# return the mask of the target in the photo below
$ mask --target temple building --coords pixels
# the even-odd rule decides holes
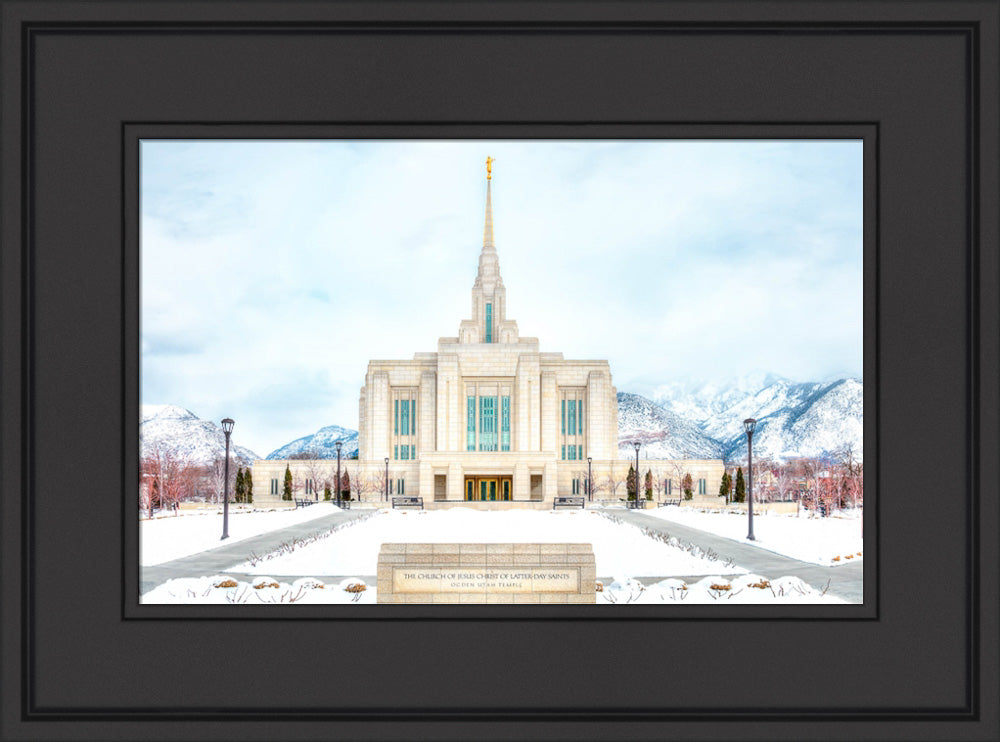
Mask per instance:
[[[480,507],[550,507],[555,495],[586,494],[590,475],[596,484],[625,478],[630,462],[618,456],[618,404],[610,366],[607,360],[571,360],[556,352],[542,352],[538,338],[520,336],[517,321],[508,317],[507,299],[494,237],[491,191],[492,159],[488,159],[484,235],[471,295],[471,315],[460,322],[457,337],[440,337],[436,352],[418,352],[409,360],[371,360],[360,393],[358,459],[341,463],[352,479],[352,487],[367,501],[388,493],[422,496],[426,508],[463,503]],[[315,481],[318,462],[258,460],[253,467],[255,503],[277,500],[287,464],[297,482],[295,497],[322,497],[322,485]],[[711,470],[715,488],[722,473],[722,462],[690,462]],[[614,494],[624,499],[624,486]]]

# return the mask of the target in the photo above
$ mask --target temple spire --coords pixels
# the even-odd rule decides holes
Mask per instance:
[[[500,277],[498,257],[495,249],[491,194],[491,174],[492,164],[495,160],[491,157],[487,157],[486,161],[487,171],[487,188],[484,232],[483,243],[475,285],[480,286],[485,283],[492,286],[503,285]]]
[[[486,206],[483,245],[484,251],[488,250],[495,251],[494,237],[493,220],[491,201],[491,180],[488,179],[487,185]]]
[[[518,342],[518,330],[516,321],[506,319],[506,291],[500,274],[499,261],[494,241],[491,187],[493,157],[486,157],[487,185],[483,243],[478,263],[478,271],[473,285],[470,319],[462,320],[459,331],[459,343],[485,344],[500,343],[509,344]]]
[[[492,163],[496,160],[489,156],[486,158],[487,180],[487,186],[486,209],[483,246],[484,251],[488,248],[495,251],[491,197],[491,189]]]

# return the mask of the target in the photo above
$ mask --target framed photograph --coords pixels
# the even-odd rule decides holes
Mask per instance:
[[[628,4],[482,5],[290,3],[42,4],[2,2],[3,290],[2,739],[742,739],[989,739],[997,737],[997,319],[997,7],[991,3]],[[602,517],[555,501],[602,494],[584,460],[629,462],[620,446],[667,444],[638,435],[577,444],[566,431],[595,424],[597,396],[550,396],[544,406],[555,462],[520,461],[509,474],[483,465],[483,455],[528,454],[534,430],[505,375],[481,373],[474,395],[463,385],[445,427],[470,469],[440,468],[426,442],[424,369],[413,368],[415,395],[372,399],[408,386],[382,382],[387,362],[420,363],[457,346],[538,346],[548,362],[608,363],[607,403],[627,392],[668,404],[664,380],[673,362],[707,377],[698,349],[725,306],[723,363],[740,377],[745,359],[797,356],[800,368],[774,371],[797,381],[863,377],[863,456],[868,478],[860,599],[840,604],[736,604],[721,591],[702,606],[625,600],[616,606],[372,603],[146,601],[140,540],[144,405],[178,405],[218,431],[226,417],[236,420],[228,441],[282,471],[252,482],[254,502],[284,496],[284,467],[292,477],[289,512],[306,521],[323,508],[357,519],[375,498],[424,498],[423,510],[400,508],[348,527],[359,532],[379,519],[432,519],[450,499],[489,510],[511,503],[552,519]],[[286,445],[332,424],[358,433],[358,469],[325,500],[314,479]],[[748,190],[732,150],[723,170],[665,149],[697,146],[771,149],[792,179],[772,175]],[[347,577],[380,594],[383,574],[356,565],[320,575],[239,573],[237,583],[270,576],[280,584],[311,576],[345,593]],[[664,215],[719,261],[717,284],[707,263],[684,262],[664,236]],[[358,383],[308,409],[292,392],[325,387],[341,370],[348,363]],[[821,255],[844,231],[859,245],[847,282]],[[661,508],[628,508],[628,474],[604,511],[645,519]],[[630,582],[576,564],[574,574],[624,596]],[[722,471],[691,478],[692,498],[718,496]],[[659,324],[643,316],[643,290],[678,312]],[[632,360],[632,322],[651,336],[645,364]],[[826,223],[795,220],[802,203],[822,203]],[[739,197],[704,211],[728,178]],[[148,515],[172,504],[160,479]],[[326,246],[360,212],[348,243]],[[237,523],[244,501],[226,515],[192,516]],[[226,398],[247,400],[238,415],[215,403]],[[727,228],[757,235],[737,249]],[[841,285],[855,287],[839,305],[826,298]],[[838,345],[843,327],[853,326],[854,346]],[[852,306],[856,315],[829,315],[827,306]],[[753,452],[773,441],[762,424]],[[353,408],[358,428],[339,422]]]
[[[139,498],[140,603],[180,604],[347,603],[542,604],[539,618],[558,605],[859,605],[864,603],[864,459],[874,457],[864,446],[864,297],[874,318],[874,243],[865,270],[863,232],[866,132],[869,212],[874,208],[875,127],[814,131],[834,138],[757,139],[614,139],[591,128],[588,139],[153,139],[130,125],[125,148],[138,154],[140,207],[141,494]],[[382,361],[418,337],[431,350]],[[234,461],[226,466],[227,434],[210,420],[231,420]],[[867,536],[874,543],[874,502],[868,503]],[[539,336],[565,337],[566,354]],[[435,324],[454,334],[432,340]],[[190,410],[209,409],[208,422]]]

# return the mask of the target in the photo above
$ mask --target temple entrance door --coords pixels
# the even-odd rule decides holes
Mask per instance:
[[[465,480],[465,501],[510,501],[512,497],[512,478],[508,476],[492,477],[477,477],[467,476]]]
[[[479,492],[481,501],[495,501],[497,498],[497,479],[479,479]]]

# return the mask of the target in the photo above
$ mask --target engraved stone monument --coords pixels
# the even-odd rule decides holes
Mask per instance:
[[[388,543],[381,546],[378,562],[377,589],[378,603],[528,603],[567,604],[596,603],[596,569],[592,545],[575,543]]]

